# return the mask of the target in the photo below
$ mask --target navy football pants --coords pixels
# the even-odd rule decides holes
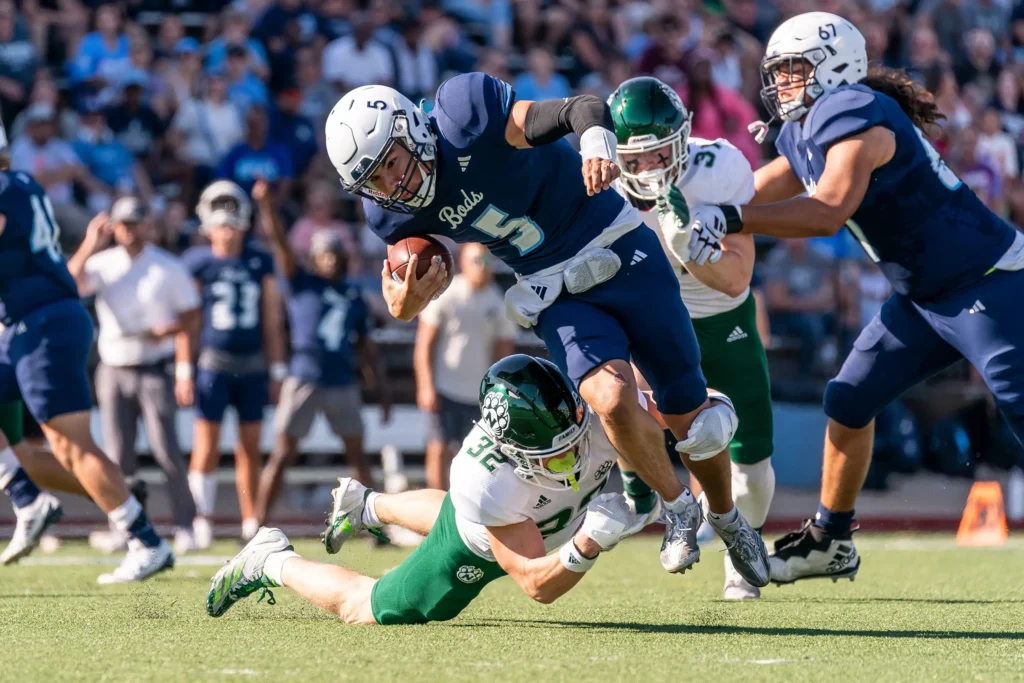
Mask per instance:
[[[578,385],[582,378],[601,364],[617,359],[634,362],[650,385],[659,408],[664,414],[677,415],[691,412],[703,404],[707,396],[705,380],[700,367],[700,351],[689,315],[681,299],[678,281],[655,233],[642,225],[616,240],[609,248],[621,258],[622,267],[613,278],[581,294],[573,295],[565,292],[540,315],[534,331],[545,343],[555,363]]]
[[[889,403],[910,387],[963,358],[967,359],[981,374],[1019,440],[1024,441],[1024,316],[1020,302],[1024,286],[1024,271],[995,271],[976,285],[931,302],[919,304],[902,295],[893,294],[878,314],[861,333],[837,377],[828,384],[825,394],[825,413],[844,426],[856,428],[865,426]]]

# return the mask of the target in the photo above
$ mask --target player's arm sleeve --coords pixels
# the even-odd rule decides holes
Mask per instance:
[[[534,147],[552,143],[573,132],[582,139],[585,132],[594,127],[599,127],[609,131],[614,131],[614,124],[608,104],[596,96],[586,94],[567,98],[537,101],[532,103],[526,113],[525,125],[523,129],[527,143]]]
[[[811,140],[817,144],[822,151],[826,151],[833,145],[843,140],[881,125],[889,128],[890,124],[877,97],[873,92],[856,89],[847,89],[829,95],[813,110],[807,127]]]
[[[435,106],[435,115],[444,134],[456,147],[465,147],[479,140],[504,141],[505,128],[515,100],[515,94],[510,84],[480,72],[473,72],[458,75],[442,83],[437,92]]]

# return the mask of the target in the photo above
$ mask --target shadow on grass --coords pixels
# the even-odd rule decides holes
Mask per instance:
[[[1024,640],[1024,632],[935,631],[917,630],[877,630],[861,629],[789,627],[762,627],[731,625],[655,624],[633,622],[584,622],[580,621],[496,619],[484,618],[471,623],[451,625],[470,628],[512,626],[527,628],[566,628],[656,634],[788,636],[800,636],[817,637],[840,636],[847,637],[970,640]]]
[[[827,604],[847,604],[852,605],[874,603],[902,603],[940,605],[986,605],[1019,604],[1024,605],[1024,599],[1002,599],[986,600],[925,598],[895,597],[836,598],[835,598],[772,597],[771,603],[792,603],[801,602]],[[729,602],[722,599],[720,602]]]

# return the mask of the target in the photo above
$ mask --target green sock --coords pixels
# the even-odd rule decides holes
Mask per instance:
[[[626,494],[635,502],[637,513],[644,514],[652,511],[654,507],[656,499],[654,492],[636,473],[620,469]]]

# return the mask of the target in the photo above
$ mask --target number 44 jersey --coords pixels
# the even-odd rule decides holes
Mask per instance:
[[[77,287],[66,266],[59,243],[59,231],[50,202],[43,189],[31,176],[22,172],[0,172],[0,267],[0,323],[9,327],[34,311],[56,301],[67,299],[78,299]]]
[[[579,492],[568,488],[555,490],[528,483],[514,474],[514,464],[503,456],[490,436],[480,426],[474,426],[453,461],[450,474],[450,495],[456,514],[456,523],[460,535],[466,546],[482,558],[491,561],[495,561],[485,527],[510,525],[532,519],[541,531],[546,551],[551,552],[567,542],[580,526],[590,501],[604,489],[617,455],[596,418],[592,421],[589,465],[578,481]]]

